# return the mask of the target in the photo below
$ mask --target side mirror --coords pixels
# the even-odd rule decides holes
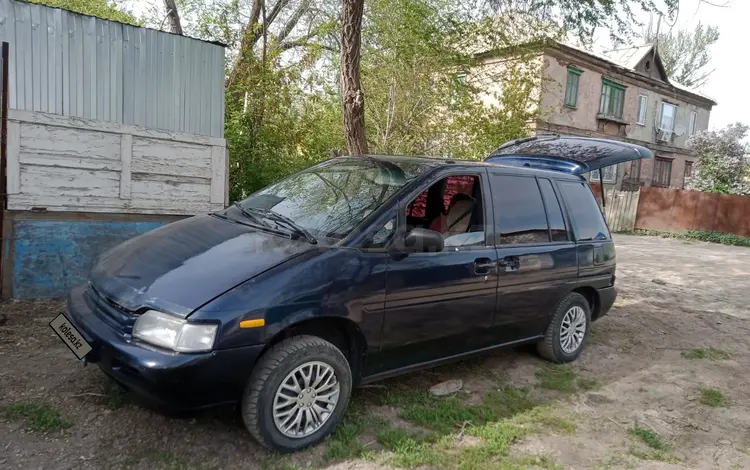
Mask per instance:
[[[404,236],[404,248],[406,252],[416,253],[419,252],[441,252],[444,248],[444,239],[441,233],[431,230],[420,228],[414,228]]]

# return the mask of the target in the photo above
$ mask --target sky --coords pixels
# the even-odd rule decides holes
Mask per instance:
[[[712,109],[709,124],[710,129],[722,128],[731,123],[740,122],[750,125],[750,94],[745,92],[750,75],[750,40],[750,0],[709,0],[715,4],[721,5],[726,3],[728,7],[715,7],[699,0],[680,0],[680,9],[675,28],[693,29],[700,20],[703,24],[718,26],[720,33],[719,41],[710,48],[711,58],[708,68],[715,69],[708,81],[699,91],[713,99],[719,104]],[[649,21],[647,16],[644,21]]]

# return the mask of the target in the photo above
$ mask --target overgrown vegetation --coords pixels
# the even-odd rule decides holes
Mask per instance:
[[[6,406],[4,409],[0,410],[0,414],[8,419],[19,421],[23,422],[30,430],[41,432],[58,430],[70,427],[73,424],[61,414],[58,410],[51,406],[43,403],[23,402],[18,402]]]
[[[700,402],[705,405],[712,407],[728,407],[728,401],[722,391],[715,388],[707,387],[699,389],[700,395]]]
[[[687,147],[696,153],[697,159],[694,165],[693,174],[686,182],[686,188],[709,192],[727,194],[750,195],[750,164],[746,158],[750,149],[745,140],[748,134],[749,127],[739,123],[735,123],[717,131],[707,131],[699,132],[688,140]]]
[[[681,356],[687,359],[698,359],[721,360],[727,360],[731,359],[731,355],[725,351],[711,347],[706,348],[700,348],[682,351]]]
[[[706,231],[699,231],[691,230],[680,233],[651,230],[636,229],[632,231],[622,232],[623,234],[653,236],[658,236],[664,238],[669,238],[682,240],[701,241],[720,244],[738,246],[743,246],[750,247],[750,237],[746,237],[734,234]]]

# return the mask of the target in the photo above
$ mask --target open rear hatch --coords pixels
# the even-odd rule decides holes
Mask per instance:
[[[521,166],[560,171],[576,174],[582,174],[605,167],[634,160],[653,158],[653,153],[645,147],[630,143],[604,139],[570,136],[544,135],[509,141],[491,153],[484,161],[512,166]]]

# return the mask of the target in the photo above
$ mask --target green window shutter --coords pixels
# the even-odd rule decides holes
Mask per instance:
[[[580,69],[574,69],[569,66],[566,87],[565,99],[564,104],[569,107],[576,107],[577,105],[578,86],[579,86]]]

